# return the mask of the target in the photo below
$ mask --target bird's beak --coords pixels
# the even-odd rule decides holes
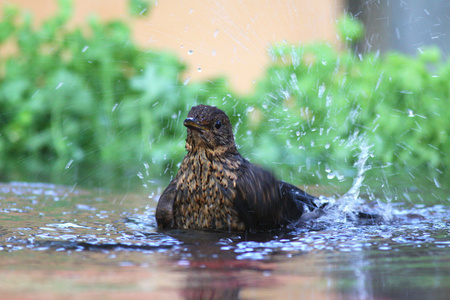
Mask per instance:
[[[199,122],[196,118],[187,118],[186,120],[185,118],[183,125],[191,129],[195,129],[196,130],[201,131],[206,129],[206,127]]]

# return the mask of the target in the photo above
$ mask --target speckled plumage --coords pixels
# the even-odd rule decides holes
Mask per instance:
[[[270,172],[252,164],[242,157],[236,149],[230,121],[226,114],[221,110],[215,107],[203,105],[198,105],[191,109],[184,124],[187,128],[186,148],[188,152],[183,161],[177,174],[162,194],[157,207],[156,217],[159,228],[183,228],[225,230],[230,231],[257,230],[266,230],[284,227],[291,222],[299,219],[305,211],[305,206],[312,210],[315,206],[314,197],[290,184],[276,179]]]

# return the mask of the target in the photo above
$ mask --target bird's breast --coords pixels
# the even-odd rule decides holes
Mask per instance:
[[[177,194],[174,205],[174,213],[176,221],[178,227],[185,228],[230,230],[244,230],[244,225],[239,220],[238,215],[234,207],[234,201],[236,197],[236,184],[237,176],[235,171],[239,168],[239,164],[235,162],[224,161],[209,158],[204,152],[186,156],[182,163],[178,176],[177,189]]]

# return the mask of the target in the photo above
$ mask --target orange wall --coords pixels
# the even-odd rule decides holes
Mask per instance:
[[[148,16],[137,19],[130,18],[128,14],[127,0],[74,0],[75,15],[73,22],[77,24],[83,23],[90,14],[97,14],[103,19],[119,18],[130,21],[133,27],[134,38],[142,47],[166,49],[176,53],[189,67],[183,79],[189,76],[192,81],[222,75],[226,75],[231,86],[242,93],[250,93],[254,81],[260,77],[269,60],[266,49],[269,44],[285,40],[291,43],[303,43],[318,40],[324,40],[337,45],[335,22],[343,9],[343,0],[317,0],[313,1],[303,0],[278,1],[260,0],[216,0],[201,0],[179,1],[173,0],[158,0]],[[2,0],[0,5],[12,4],[32,11],[38,22],[53,14],[56,10],[56,0]],[[192,54],[187,53],[192,49]]]

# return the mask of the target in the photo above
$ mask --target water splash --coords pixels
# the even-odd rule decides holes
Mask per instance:
[[[351,187],[338,201],[339,205],[338,208],[341,212],[352,215],[355,213],[355,209],[357,205],[360,201],[359,200],[360,191],[364,180],[365,175],[364,175],[367,170],[371,169],[371,166],[366,163],[371,155],[371,149],[373,145],[368,145],[366,140],[363,138],[359,146],[360,152],[357,160],[354,165],[357,171],[357,173],[354,179]]]
[[[373,167],[368,163],[369,158],[373,156],[371,149],[374,145],[369,145],[365,136],[356,132],[348,138],[346,143],[348,147],[352,147],[356,144],[358,145],[359,151],[354,167],[357,170],[351,187],[345,194],[338,198],[332,197],[321,197],[319,205],[327,203],[327,213],[319,219],[330,224],[346,223],[349,220],[357,220],[357,214],[360,212],[366,212],[366,208],[363,204],[365,203],[365,199],[360,198],[361,189],[365,178],[366,172]],[[373,199],[378,203],[376,211],[370,211],[369,213],[379,215],[382,220],[392,220],[392,214],[391,199],[385,192],[385,202],[378,199]],[[329,170],[328,175],[334,176],[335,174]]]

